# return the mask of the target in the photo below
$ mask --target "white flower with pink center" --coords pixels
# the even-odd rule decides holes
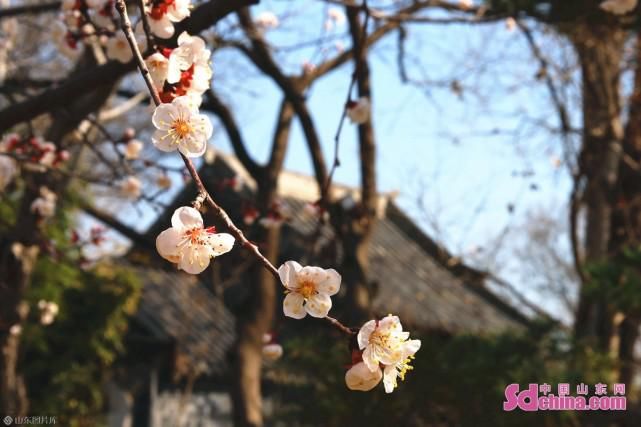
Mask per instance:
[[[169,56],[167,75],[167,82],[171,84],[177,83],[181,80],[182,72],[189,70],[192,66],[194,67],[192,81],[199,85],[204,85],[208,88],[212,73],[209,64],[211,53],[206,47],[204,40],[199,37],[190,35],[186,32],[182,32],[177,41],[178,47],[172,50]]]
[[[161,38],[170,38],[175,32],[173,23],[181,21],[190,15],[190,9],[191,7],[190,0],[163,0],[155,3],[153,7],[148,12],[148,20],[152,33]]]
[[[148,57],[145,61],[146,64],[150,73],[151,78],[157,90],[161,91],[164,85],[164,83],[167,77],[168,69],[168,60],[165,56],[160,53],[156,52]]]
[[[157,106],[152,117],[152,122],[157,129],[152,136],[152,142],[160,151],[171,152],[177,150],[188,157],[197,157],[205,154],[207,143],[213,132],[212,124],[207,116],[200,114],[191,97],[183,96],[174,99],[171,104],[162,104]]]
[[[311,266],[303,267],[295,261],[288,261],[278,269],[279,276],[287,294],[283,302],[283,310],[285,315],[296,319],[302,319],[308,314],[314,317],[321,318],[326,317],[332,306],[331,296],[336,294],[340,290],[341,276],[334,270]]]
[[[233,247],[235,240],[230,234],[222,233],[216,233],[214,227],[205,228],[201,214],[195,209],[191,207],[180,207],[174,213],[171,219],[172,227],[162,232],[156,239],[156,247],[159,254],[170,262],[177,264],[178,268],[190,274],[199,274],[209,266],[211,259],[229,252]]]
[[[362,357],[364,363],[370,371],[374,372],[381,369],[383,364],[383,380],[386,392],[391,393],[397,385],[397,377],[404,379],[405,373],[414,368],[410,364],[416,352],[421,348],[421,340],[409,340],[409,332],[404,332],[398,316],[389,315],[379,321],[371,320],[365,323],[360,330],[357,336],[358,345],[363,352]]]

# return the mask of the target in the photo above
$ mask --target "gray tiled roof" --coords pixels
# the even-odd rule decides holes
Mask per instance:
[[[180,272],[168,272],[161,269],[139,268],[139,272],[144,281],[142,294],[136,318],[149,332],[155,338],[174,341],[177,355],[191,366],[202,368],[207,374],[217,374],[223,372],[227,349],[232,345],[234,337],[234,318],[225,307],[221,299],[217,297],[193,276]]]
[[[511,327],[516,328],[523,326],[523,319],[511,310],[506,311],[504,306],[498,306],[475,291],[474,287],[482,286],[482,283],[470,284],[471,279],[459,278],[418,244],[416,240],[420,231],[414,229],[411,236],[399,226],[399,221],[407,221],[406,217],[385,215],[377,221],[369,251],[370,263],[370,276],[378,282],[377,291],[373,301],[374,311],[381,316],[390,313],[399,314],[406,322],[426,329],[439,330],[450,333],[468,333],[497,332]],[[293,214],[289,225],[305,236],[313,232],[315,221],[302,213],[304,202],[291,198],[285,198]],[[325,230],[324,235],[326,239],[331,239],[331,231]],[[396,206],[390,203],[388,210],[399,210]]]
[[[405,322],[425,329],[438,330],[449,333],[471,333],[496,332],[509,328],[520,328],[527,324],[526,318],[487,289],[481,276],[462,264],[450,265],[452,257],[439,247],[394,204],[389,202],[375,229],[370,249],[371,276],[378,282],[378,290],[373,302],[375,311],[382,315],[392,312],[401,315]],[[233,316],[220,299],[194,277],[180,272],[149,268],[141,274],[147,278],[138,315],[141,322],[152,334],[173,338],[177,344],[177,351],[194,364],[205,363],[212,374],[224,368],[225,354],[234,341]],[[291,209],[291,219],[283,231],[286,240],[281,245],[283,258],[301,254],[300,244],[316,230],[316,220],[303,214],[303,207],[307,201],[290,195],[282,196]],[[235,174],[227,162],[218,158],[215,164],[202,171],[206,184]],[[189,202],[190,195],[181,193],[167,210],[149,230],[149,235],[154,236],[165,227],[175,207]],[[216,196],[232,215],[238,214],[238,203],[227,191]],[[324,240],[331,240],[333,231],[327,226],[322,233]]]

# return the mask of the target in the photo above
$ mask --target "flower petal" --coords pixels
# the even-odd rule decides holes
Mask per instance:
[[[209,234],[208,241],[212,249],[215,256],[219,256],[231,251],[233,247],[235,242],[235,238],[231,235],[226,233],[218,233],[214,234]]]
[[[314,317],[318,318],[322,318],[326,317],[332,307],[332,303],[331,298],[327,295],[321,294],[317,294],[310,297],[307,301],[305,307],[306,312]]]
[[[402,332],[402,326],[399,317],[397,316],[388,315],[379,321],[378,327],[382,333]]]
[[[196,228],[203,229],[203,220],[201,215],[199,211],[191,207],[186,206],[176,209],[171,219],[172,227],[179,229],[192,229]]]
[[[339,291],[341,282],[341,275],[333,269],[324,270],[324,278],[321,282],[316,284],[317,291],[330,296],[335,295]]]
[[[178,146],[173,141],[172,137],[168,133],[168,131],[164,130],[156,130],[152,135],[151,139],[154,147],[162,151],[167,152],[172,152],[176,150]]]
[[[386,393],[392,393],[394,389],[397,385],[397,378],[398,372],[395,366],[389,365],[385,366],[383,378],[383,381]]]
[[[161,104],[156,107],[152,116],[152,122],[157,129],[164,130],[168,130],[171,128],[173,120],[177,116],[176,107],[171,104]]]
[[[364,391],[368,391],[372,389],[381,381],[382,375],[381,369],[378,369],[372,372],[363,362],[359,362],[348,370],[345,376],[345,380],[347,387],[351,390]]]
[[[280,279],[282,283],[286,288],[295,289],[297,286],[296,278],[296,274],[303,268],[298,262],[294,261],[287,261],[279,267],[278,271]]]
[[[370,335],[375,331],[376,327],[376,320],[370,320],[364,324],[361,328],[358,333],[357,338],[359,349],[363,350],[368,346],[369,342]]]
[[[160,256],[171,262],[176,263],[178,262],[180,258],[178,254],[178,244],[183,237],[181,233],[174,228],[170,228],[158,234],[156,241],[156,248]]]
[[[421,345],[421,341],[419,340],[409,340],[404,343],[404,358],[406,358],[410,356],[412,356],[420,349]]]
[[[295,292],[291,292],[284,298],[283,305],[283,309],[284,315],[296,319],[300,319],[304,318],[307,314],[303,306],[304,300],[303,296]]]
[[[186,248],[178,264],[178,268],[179,268],[190,274],[198,274],[204,271],[209,266],[212,255],[211,248],[205,245],[194,245]]]
[[[379,362],[374,353],[373,348],[372,346],[368,346],[364,351],[362,355],[363,361],[370,371],[374,372],[374,371],[378,369],[380,370],[379,366]]]

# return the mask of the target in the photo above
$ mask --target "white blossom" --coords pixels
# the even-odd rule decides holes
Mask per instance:
[[[106,50],[106,54],[108,58],[112,60],[116,60],[122,63],[127,63],[131,61],[133,57],[133,54],[124,33],[122,31],[118,31],[114,36],[109,38],[107,42]]]
[[[368,369],[373,372],[381,369],[380,365],[383,365],[383,380],[386,392],[391,393],[397,385],[397,377],[403,379],[407,371],[413,369],[410,363],[421,346],[421,340],[409,340],[409,332],[404,332],[398,316],[389,315],[379,321],[371,320],[365,323],[360,330],[357,336],[359,348],[363,351],[362,358]]]
[[[157,52],[144,59],[150,73],[151,78],[158,91],[162,90],[164,83],[167,78],[168,68],[168,60],[165,56]]]
[[[142,189],[142,185],[140,181],[137,177],[133,176],[128,176],[120,182],[120,191],[123,196],[134,200],[139,198],[141,194]]]
[[[347,106],[346,113],[352,123],[361,124],[365,123],[369,119],[370,115],[370,103],[369,98],[365,97],[361,97],[356,101]]]
[[[167,15],[169,19],[173,22],[179,22],[181,21],[190,15],[190,9],[191,7],[190,0],[175,0],[167,7]]]
[[[175,31],[173,23],[167,13],[160,13],[162,14],[155,13],[153,9],[152,11],[148,16],[148,20],[150,31],[156,36],[160,38],[167,39],[173,36]]]
[[[610,13],[618,15],[623,15],[631,11],[635,8],[637,4],[637,0],[607,0],[600,3],[599,7],[603,10]]]
[[[314,317],[321,318],[326,317],[332,306],[331,296],[336,294],[340,290],[341,276],[334,270],[311,266],[303,267],[295,261],[287,261],[278,270],[280,279],[286,290],[286,296],[283,302],[283,310],[285,315],[296,319],[302,319],[308,314]]]
[[[187,157],[197,157],[203,155],[207,147],[207,141],[211,137],[213,130],[210,120],[204,115],[199,113],[191,98],[185,96],[175,98],[171,104],[162,104],[157,106],[152,117],[152,122],[157,129],[152,136],[152,141],[155,146],[162,151],[170,152],[177,149]]]
[[[133,160],[138,158],[144,146],[142,142],[136,139],[132,139],[128,141],[125,147],[124,154],[125,158],[129,160]]]
[[[277,16],[273,12],[269,11],[264,11],[260,13],[257,16],[254,21],[257,26],[263,29],[273,29],[279,27],[279,20]]]
[[[275,361],[281,358],[283,354],[283,349],[281,345],[276,343],[264,345],[262,350],[263,358],[269,361]]]
[[[51,302],[43,300],[38,301],[38,307],[40,310],[40,323],[43,325],[49,325],[53,323],[56,317],[59,312],[59,306],[55,302]]]
[[[517,21],[512,17],[507,17],[505,21],[505,25],[508,32],[513,32],[517,26]]]
[[[207,268],[212,258],[229,252],[233,247],[235,240],[230,234],[222,233],[215,233],[214,228],[204,228],[202,217],[198,211],[191,207],[180,207],[174,213],[171,219],[172,227],[162,232],[156,239],[156,247],[159,254],[170,262],[177,264],[178,268],[190,274],[199,274]]]
[[[345,381],[347,386],[350,390],[365,391],[369,391],[379,384],[383,376],[381,369],[377,369],[372,371],[366,366],[364,362],[359,362],[350,368],[345,375]]]
[[[167,82],[172,84],[180,82],[182,72],[187,70],[194,66],[192,81],[191,83],[208,88],[212,73],[209,63],[211,52],[206,47],[204,40],[199,37],[190,35],[186,32],[182,32],[178,38],[178,47],[173,50],[169,57],[167,75]]]
[[[4,191],[7,185],[13,180],[16,175],[18,171],[17,165],[15,160],[5,155],[0,155],[0,192]]]
[[[51,191],[46,187],[42,186],[40,189],[40,197],[36,198],[32,203],[30,208],[32,212],[36,213],[44,218],[52,217],[55,212],[57,197],[57,195]]]
[[[330,31],[336,27],[343,25],[346,19],[344,13],[340,9],[336,8],[330,8],[327,13],[327,19],[324,24],[325,30]]]

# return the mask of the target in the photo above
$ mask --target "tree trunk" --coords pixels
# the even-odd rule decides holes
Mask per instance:
[[[13,416],[26,415],[28,408],[28,402],[24,380],[20,372],[19,365],[20,333],[16,329],[21,328],[27,314],[21,307],[31,272],[37,258],[38,250],[36,246],[30,246],[22,245],[18,240],[5,237],[0,243],[0,413]]]
[[[361,199],[359,205],[347,212],[342,212],[333,219],[335,228],[340,237],[344,253],[341,270],[347,290],[348,311],[346,318],[350,325],[357,326],[371,317],[373,293],[373,284],[369,278],[369,248],[376,220],[378,200],[376,178],[376,152],[375,137],[371,117],[364,123],[358,125],[358,133],[361,179]],[[354,76],[359,97],[365,97],[372,101],[369,65],[367,59],[367,48],[364,43],[365,37],[364,26],[359,17],[359,8],[347,7],[346,11],[353,46],[355,67]]]
[[[249,300],[245,306],[237,315],[237,339],[235,348],[233,389],[232,393],[234,425],[238,427],[250,426],[255,427],[263,425],[261,379],[263,336],[271,330],[276,307],[276,279],[260,264],[256,264],[250,273],[251,283],[246,284],[251,287]],[[254,178],[257,182],[256,207],[263,215],[267,213],[276,199],[278,178],[282,169],[294,113],[293,105],[285,100],[282,104],[278,116],[271,154],[268,164],[255,173]],[[278,263],[280,243],[280,227],[272,227],[262,230],[252,238],[256,241],[265,243],[262,249],[264,256],[274,264]]]
[[[579,161],[579,172],[585,184],[583,199],[586,214],[585,237],[585,263],[592,263],[607,260],[609,256],[610,230],[613,206],[615,202],[614,195],[622,149],[623,127],[621,123],[621,102],[619,88],[621,60],[625,37],[625,32],[612,26],[587,22],[574,27],[571,37],[580,60],[582,73],[582,95],[584,124],[583,139]],[[608,351],[614,329],[613,324],[613,310],[605,300],[588,295],[582,288],[575,324],[576,338],[589,342],[601,351]]]
[[[637,58],[633,92],[629,99],[629,115],[623,142],[623,156],[620,162],[616,199],[616,205],[612,216],[611,233],[611,252],[619,257],[625,249],[637,248],[641,242],[641,180],[639,174],[641,170],[641,34],[637,34],[636,46]],[[630,384],[633,380],[635,372],[634,348],[639,336],[639,329],[641,322],[641,308],[633,307],[622,313],[623,319],[618,328],[619,341],[618,354],[620,363],[619,376],[619,382]],[[641,275],[641,269],[636,273]]]

